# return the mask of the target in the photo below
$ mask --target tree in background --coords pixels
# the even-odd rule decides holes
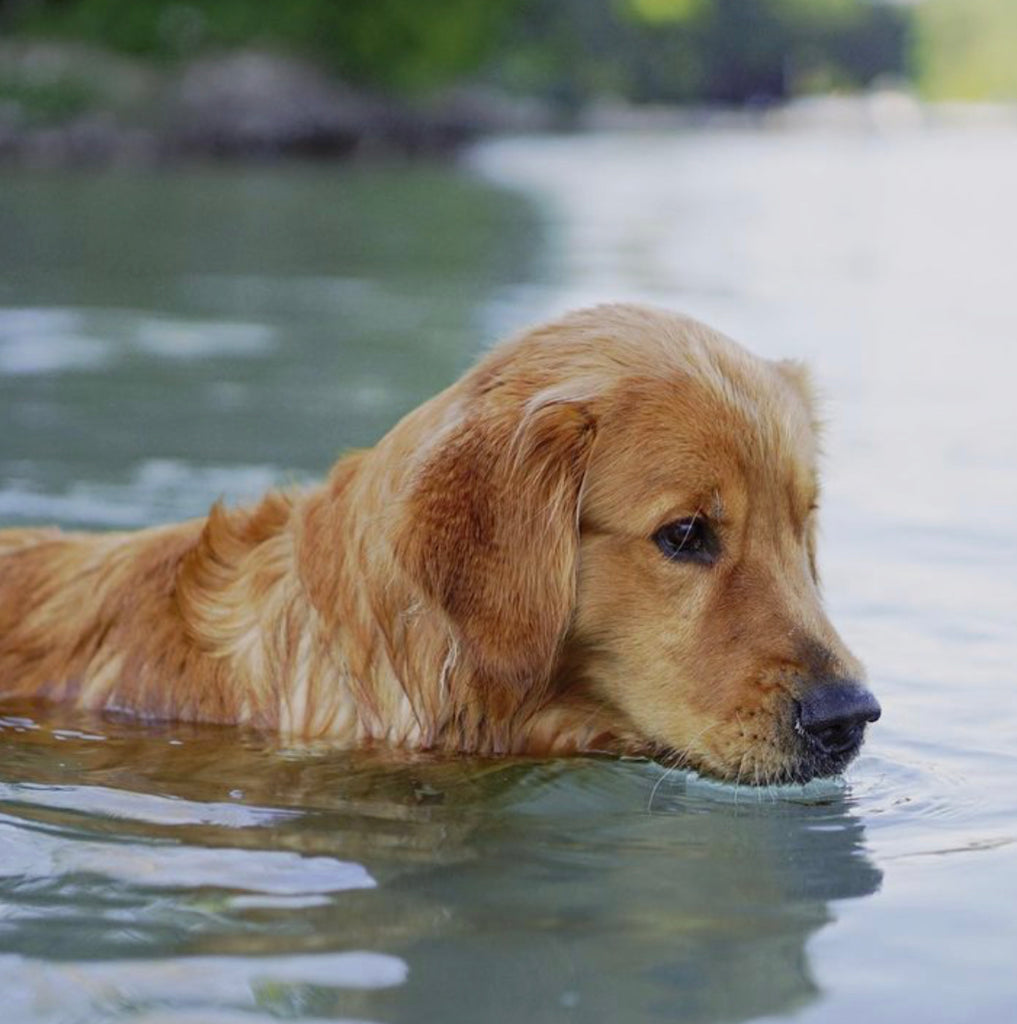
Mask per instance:
[[[907,11],[870,0],[285,0],[17,0],[8,21],[18,30],[89,40],[118,50],[164,59],[243,45],[265,45],[315,57],[350,83],[411,94],[467,77],[558,100],[566,108],[579,106],[590,97],[607,94],[632,101],[741,103],[781,99],[805,91],[864,87],[880,74],[904,74],[907,49]]]
[[[508,25],[507,38],[495,49],[494,72],[503,84],[520,90],[554,95],[573,102],[604,93],[639,102],[690,102],[741,103],[778,100],[804,92],[864,88],[880,75],[905,76],[908,45],[908,13],[900,8],[863,0],[524,0]]]
[[[242,46],[260,46],[288,51],[316,59],[350,82],[392,91],[409,92],[424,90],[476,70],[493,47],[519,0],[261,0],[16,0],[7,20],[15,29],[33,34],[83,40],[126,53],[166,60]]]
[[[997,101],[1017,99],[1017,4],[1012,0],[926,0],[915,9],[915,61],[919,84],[924,94],[933,99]]]

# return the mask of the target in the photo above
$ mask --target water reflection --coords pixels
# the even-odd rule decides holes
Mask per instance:
[[[815,931],[833,919],[832,901],[869,895],[879,887],[881,874],[863,852],[863,827],[842,796],[821,804],[720,804],[675,786],[654,816],[645,813],[650,767],[597,764],[520,769],[512,787],[500,794],[501,812],[487,817],[472,838],[476,856],[468,863],[438,869],[411,880],[414,891],[428,893],[451,914],[444,933],[418,942],[411,962],[419,966],[408,985],[439,1019],[467,1019],[445,993],[468,991],[471,977],[487,978],[481,1019],[490,1020],[737,1020],[794,1010],[819,994],[808,965],[806,943]]]
[[[24,958],[102,957],[102,963],[79,963],[72,973],[91,992],[126,999],[140,1011],[263,1008],[259,992],[283,992],[291,1006],[295,982],[262,983],[285,962],[298,977],[302,1015],[342,1013],[379,1020],[504,1021],[739,1020],[792,1011],[818,996],[806,949],[810,937],[834,918],[836,902],[874,893],[882,876],[865,854],[863,825],[845,788],[793,794],[719,791],[644,763],[593,759],[542,763],[478,761],[278,748],[258,737],[207,727],[147,727],[63,709],[19,708],[2,721],[0,848],[5,852],[0,880],[0,970],[15,971],[35,993],[59,991],[69,969]],[[364,989],[373,975],[339,967],[336,951],[367,949],[408,970],[388,969],[386,987]],[[206,983],[183,992],[178,979],[199,968]]]

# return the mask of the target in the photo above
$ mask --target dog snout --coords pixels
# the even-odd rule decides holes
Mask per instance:
[[[881,714],[880,704],[869,690],[853,680],[830,680],[815,683],[799,698],[796,708],[796,724],[799,730],[825,754],[837,756],[853,753],[861,744],[866,724],[877,721]]]

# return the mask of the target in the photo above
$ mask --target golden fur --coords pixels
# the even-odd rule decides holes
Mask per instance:
[[[213,508],[208,518],[136,532],[99,535],[33,529],[0,531],[0,697],[55,700],[155,717],[253,725],[292,737],[452,751],[551,754],[593,750],[666,756],[723,777],[758,781],[806,777],[790,709],[802,691],[826,678],[860,678],[861,670],[823,614],[815,569],[816,421],[806,375],[796,364],[765,362],[692,319],[636,306],[603,306],[573,314],[496,347],[458,382],[404,418],[374,448],[341,458],[324,484],[303,493],[271,493],[252,509]],[[660,525],[694,515],[708,517],[723,544],[719,560],[710,567],[669,561],[651,540]]]

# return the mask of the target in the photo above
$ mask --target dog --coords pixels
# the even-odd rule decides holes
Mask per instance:
[[[552,756],[588,752],[651,757],[727,780],[773,785],[841,773],[881,710],[864,683],[864,672],[823,613],[816,562],[818,422],[807,371],[797,363],[764,361],[692,318],[636,305],[605,305],[571,314],[496,346],[456,383],[406,416],[374,447],[341,457],[324,484],[303,492],[272,492],[250,509],[213,506],[207,518],[134,532],[90,534],[31,528],[0,531],[0,699],[41,699],[162,719],[244,724],[299,740],[325,739],[344,746],[392,745],[412,750]]]

